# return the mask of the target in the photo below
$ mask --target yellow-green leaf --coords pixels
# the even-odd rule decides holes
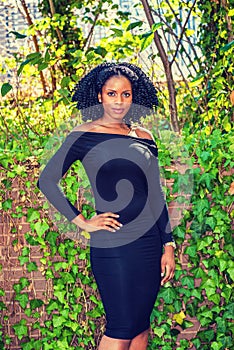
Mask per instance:
[[[173,319],[174,320],[180,325],[182,325],[183,321],[186,317],[185,313],[182,311],[180,313],[174,314]]]

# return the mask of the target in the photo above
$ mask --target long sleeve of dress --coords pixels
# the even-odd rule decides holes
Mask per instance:
[[[58,184],[61,179],[70,167],[76,160],[81,159],[81,150],[75,144],[76,138],[74,133],[70,133],[67,137],[64,142],[58,150],[52,157],[47,164],[41,174],[37,183],[38,188],[39,188],[53,206],[71,222],[75,217],[81,213],[65,196],[61,190]]]
[[[164,196],[161,185],[160,178],[160,173],[158,163],[157,150],[154,155],[151,159],[151,162],[148,170],[149,182],[149,202],[157,223],[157,225],[160,231],[161,239],[163,244],[170,242],[175,242],[172,235],[172,231],[169,218],[167,205]]]

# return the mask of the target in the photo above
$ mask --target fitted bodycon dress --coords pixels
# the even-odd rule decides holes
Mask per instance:
[[[125,339],[131,339],[150,327],[150,316],[159,290],[161,279],[161,264],[162,248],[164,243],[173,241],[167,209],[160,182],[157,154],[157,146],[153,140],[138,137],[134,131],[126,135],[87,131],[72,131],[67,137],[59,149],[49,161],[39,177],[38,186],[55,208],[59,211],[70,221],[81,213],[65,196],[58,185],[61,178],[75,161],[80,160],[89,178],[95,201],[95,210],[97,214],[111,211],[120,215],[116,219],[124,225],[114,233],[107,230],[98,230],[90,233],[90,256],[91,266],[101,297],[106,315],[106,328],[104,334],[112,338]]]

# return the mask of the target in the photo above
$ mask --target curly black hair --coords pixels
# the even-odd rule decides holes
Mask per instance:
[[[133,94],[131,107],[124,118],[126,122],[138,122],[140,118],[150,114],[153,112],[153,108],[158,105],[157,92],[153,84],[143,71],[138,67],[132,64],[126,62],[120,63],[114,63],[106,62],[97,66],[84,76],[76,85],[73,92],[72,101],[77,103],[77,107],[81,112],[83,121],[95,120],[103,116],[103,108],[98,99],[98,93],[101,93],[103,86],[107,80],[113,76],[117,76],[121,75],[126,77],[131,82],[132,88],[132,94]]]

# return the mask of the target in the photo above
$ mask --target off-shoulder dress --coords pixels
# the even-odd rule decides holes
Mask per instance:
[[[163,244],[173,241],[167,207],[161,187],[158,163],[158,151],[154,140],[139,137],[133,129],[128,135],[111,133],[84,131],[71,131],[64,142],[47,164],[40,176],[38,186],[53,206],[70,221],[81,213],[62,192],[59,186],[59,182],[73,163],[80,159],[89,178],[95,201],[95,210],[97,214],[110,211],[120,215],[117,220],[124,225],[114,233],[107,230],[98,230],[90,233],[90,256],[91,266],[101,297],[106,315],[106,324],[105,335],[113,338],[124,339],[131,339],[150,327],[150,316],[154,306],[160,286],[161,276],[161,260]]]

